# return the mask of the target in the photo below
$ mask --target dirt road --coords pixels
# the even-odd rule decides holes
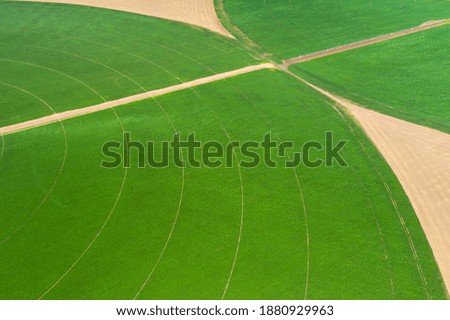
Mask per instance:
[[[438,21],[433,21],[427,22],[417,27],[412,28],[381,36],[345,45],[310,54],[290,59],[284,61],[285,66],[289,66],[293,64],[300,63],[331,55],[351,50],[358,48],[385,41],[399,37],[441,26],[445,24],[450,23],[450,20],[440,20]]]
[[[12,125],[0,128],[0,135],[5,135],[45,125],[63,120],[88,114],[97,112],[111,108],[155,97],[189,88],[221,80],[259,70],[277,68],[272,64],[266,63],[264,64],[254,65],[231,71],[187,82],[161,89],[154,90],[147,92],[92,106],[54,114],[40,118]]]

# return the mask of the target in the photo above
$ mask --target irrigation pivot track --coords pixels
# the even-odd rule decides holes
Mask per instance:
[[[293,76],[347,109],[351,115],[359,124],[381,153],[398,178],[410,200],[430,244],[448,290],[450,290],[450,232],[450,221],[448,217],[448,209],[450,205],[450,135],[439,131],[382,114],[359,106],[352,102],[337,96],[312,84],[293,74]],[[418,262],[421,257],[417,257]]]

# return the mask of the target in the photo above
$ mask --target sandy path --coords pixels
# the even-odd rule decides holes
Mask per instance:
[[[157,17],[187,23],[205,28],[228,37],[233,37],[222,25],[216,13],[213,0],[20,0],[23,1],[38,2],[57,3],[72,4],[97,7],[122,11]]]
[[[127,97],[112,101],[105,102],[100,104],[84,108],[67,111],[20,123],[0,128],[0,135],[4,135],[13,133],[36,127],[43,126],[52,123],[75,117],[81,116],[97,112],[119,106],[147,99],[182,90],[237,76],[258,70],[276,68],[273,64],[266,63],[264,64],[254,65],[231,71],[183,83],[169,87],[155,90]]]
[[[294,64],[308,61],[319,58],[354,49],[385,41],[418,32],[430,29],[444,25],[450,23],[450,20],[446,19],[448,20],[443,20],[426,22],[419,26],[385,35],[361,41],[342,46],[337,47],[314,53],[290,59],[283,62],[287,66]]]
[[[381,114],[377,112],[362,108],[349,101],[334,95],[303,80],[302,81],[348,109],[355,118],[386,160],[398,178],[408,196],[431,246],[435,257],[444,279],[448,291],[450,291],[450,146],[450,135],[439,131]]]

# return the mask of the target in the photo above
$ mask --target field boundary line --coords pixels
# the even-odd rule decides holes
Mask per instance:
[[[128,168],[125,168],[124,173],[119,191],[114,203],[108,215],[98,231],[90,242],[80,255],[64,273],[54,282],[52,286],[47,289],[37,300],[41,300],[57,286],[78,264],[82,260],[86,254],[94,244],[107,225],[115,210],[118,204],[123,192],[128,173]],[[123,123],[116,111],[113,108],[109,109],[113,112],[121,128],[123,135],[125,131]],[[105,98],[93,89],[90,89],[97,94],[99,98],[106,102]],[[78,82],[82,84],[88,88],[90,87],[77,79],[69,76]],[[62,124],[62,119],[59,118],[56,120]]]
[[[397,215],[400,224],[405,234],[405,236],[409,244],[412,255],[424,288],[425,293],[430,300],[431,296],[428,288],[428,284],[424,272],[417,253],[416,247],[410,233],[409,229],[403,216],[400,211],[396,199],[393,194],[383,175],[379,170],[373,163],[371,156],[369,159],[382,182],[383,182],[385,190],[389,197],[392,205]],[[334,95],[331,93],[313,84],[289,71],[286,72],[305,84],[342,106],[346,109],[353,114],[353,113],[350,109],[349,104],[354,104],[349,101]],[[367,134],[367,131],[359,121],[355,119],[365,133]],[[382,154],[378,146],[373,141],[371,137],[370,139],[380,153]],[[398,172],[394,172],[394,173],[398,179]],[[417,216],[417,212],[415,208],[413,208],[416,214]],[[388,164],[390,168],[392,168],[389,162]],[[381,156],[385,159],[384,155]],[[401,188],[404,188],[403,184]]]
[[[184,197],[185,181],[185,166],[182,166],[181,183],[181,187],[179,199],[177,209],[170,231],[163,247],[157,259],[150,272],[147,276],[139,289],[132,300],[137,300],[140,295],[146,286],[147,286],[151,279],[165,253],[170,242],[172,238],[175,228],[177,224],[183,202]],[[175,134],[177,133],[177,130],[172,119],[166,110],[162,105],[155,97],[151,97],[156,103],[165,115],[172,127]],[[181,152],[180,157],[181,161],[184,161],[182,153]]]
[[[160,89],[158,89],[135,95],[126,97],[92,106],[63,112],[16,124],[0,128],[0,135],[6,135],[29,129],[46,125],[56,122],[93,113],[99,112],[105,110],[143,100],[156,97],[194,87],[222,80],[229,78],[264,69],[274,69],[277,67],[270,63],[265,63],[263,64],[253,65],[238,69],[186,82],[172,86]]]
[[[8,59],[0,58],[0,61],[5,61],[9,62],[25,64],[53,72],[61,75],[75,81],[92,92],[97,96],[101,98],[101,100],[106,101],[104,97],[94,89],[85,83],[78,79],[70,75],[58,70],[48,67],[25,61],[10,59]],[[58,121],[60,120],[55,120]]]
[[[29,222],[33,216],[37,213],[47,200],[55,188],[63,172],[67,158],[68,150],[68,144],[67,133],[64,125],[62,121],[59,121],[64,137],[64,153],[62,162],[59,170],[57,175],[50,188],[46,194],[37,207],[33,210],[31,214],[27,216],[23,222],[17,227],[16,227],[12,233],[0,242],[0,247],[13,236],[17,234],[21,230],[25,224]],[[31,96],[41,102],[49,109],[54,113],[56,113],[54,109],[44,100],[38,96],[27,90],[4,82],[0,82],[0,84],[5,86],[10,87],[25,93]],[[2,150],[0,156],[0,161],[3,155],[3,150],[4,138],[2,134],[3,145],[2,143]]]
[[[153,61],[138,55],[134,53],[121,48],[120,48],[107,44],[97,41],[89,40],[77,37],[72,37],[73,39],[80,40],[84,42],[92,43],[98,45],[112,49],[117,51],[122,52],[146,62],[159,69],[176,79],[181,83],[185,82],[184,81],[172,72],[159,64]]]
[[[245,205],[244,189],[243,178],[240,166],[238,164],[237,168],[239,176],[240,183],[241,197],[241,207],[240,222],[239,233],[233,261],[227,281],[222,295],[221,300],[224,300],[226,295],[233,276],[239,254],[241,243],[243,232]],[[222,122],[216,114],[216,116],[230,143],[232,141],[231,137],[228,131],[225,127]],[[236,152],[233,147],[233,154],[236,161],[238,161],[238,158]]]
[[[309,288],[310,268],[310,233],[308,221],[308,217],[305,200],[303,189],[301,185],[301,181],[299,176],[295,168],[292,168],[298,191],[304,218],[305,226],[306,253],[306,273],[305,286],[304,299],[307,300],[308,292]],[[257,107],[255,103],[244,93],[238,88],[236,89],[242,97],[247,100],[256,112],[262,116],[267,125],[273,129],[273,124],[266,116],[261,109]],[[283,142],[282,141],[279,134],[277,134],[276,137],[279,143]],[[287,154],[287,158],[291,161],[293,160],[289,154]]]
[[[134,80],[130,77],[118,70],[114,68],[102,63],[92,59],[76,54],[56,49],[30,45],[26,45],[26,46],[43,50],[55,52],[60,54],[74,57],[96,64],[105,68],[111,71],[120,75],[134,84],[140,88],[145,92],[147,90]]]
[[[0,163],[3,158],[4,151],[5,147],[5,139],[3,134],[0,135],[1,136],[2,146],[0,153]]]
[[[320,51],[285,60],[283,62],[285,67],[288,67],[294,64],[305,62],[316,59],[359,48],[382,42],[396,38],[427,30],[445,25],[450,23],[450,19],[443,19],[445,20],[432,21],[426,22],[418,26],[403,30],[387,34],[364,40]]]
[[[114,204],[105,220],[97,232],[94,237],[78,258],[72,264],[58,279],[55,283],[42,294],[37,300],[41,300],[59,284],[77,265],[90,249],[94,244],[107,225],[115,210],[118,204],[123,192],[128,173],[128,168],[125,168],[124,174],[118,195],[116,197]],[[114,109],[110,109],[115,115],[121,127],[123,135],[125,132],[122,121]]]
[[[383,235],[383,231],[379,220],[372,203],[371,198],[367,192],[364,192],[366,200],[366,203],[370,210],[375,221],[379,238],[382,246],[387,269],[390,281],[390,286],[391,290],[392,298],[395,299],[395,287],[392,270],[384,236]],[[336,102],[335,104],[327,103],[336,111],[358,143],[361,149],[364,153],[371,164],[371,166],[374,170],[376,172],[374,165],[369,153],[356,134],[355,130],[349,123],[349,121],[352,122],[352,116],[347,109],[341,110],[342,106]],[[353,172],[357,173],[360,186],[362,190],[367,190],[367,184],[363,182],[359,170],[353,166],[350,166]]]
[[[239,254],[243,232],[244,219],[245,205],[245,197],[243,177],[242,172],[240,166],[237,166],[238,176],[239,176],[241,199],[241,204],[240,221],[239,232],[232,265],[221,297],[221,300],[224,300],[226,295],[233,276]],[[205,104],[207,108],[220,125],[223,131],[229,142],[232,142],[231,136],[226,128],[217,112],[207,104]],[[194,87],[189,88],[201,101],[205,101],[201,96],[195,89]],[[237,163],[238,161],[238,157],[236,152],[233,147],[232,153],[234,158]],[[212,69],[211,71],[215,73]]]

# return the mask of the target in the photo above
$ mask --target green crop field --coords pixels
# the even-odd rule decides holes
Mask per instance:
[[[235,268],[225,297],[232,299],[293,299],[305,297],[306,279],[308,269],[308,299],[347,298],[397,298],[416,299],[427,298],[426,291],[434,298],[445,298],[437,267],[413,211],[396,179],[364,136],[353,124],[340,118],[321,96],[280,72],[264,71],[159,98],[158,103],[145,101],[116,109],[118,118],[110,111],[63,122],[67,143],[59,123],[5,137],[5,154],[0,168],[7,173],[0,192],[2,207],[11,214],[3,216],[2,240],[7,239],[0,247],[1,298],[38,298],[51,287],[45,298],[56,299],[133,298],[157,261],[158,265],[138,298],[177,299],[220,299],[227,282],[241,229],[241,242]],[[221,168],[193,168],[139,169],[136,164],[129,169],[105,169],[100,167],[102,144],[109,140],[121,140],[121,125],[132,133],[132,140],[170,140],[175,128],[184,136],[194,131],[201,141],[213,140],[225,143],[229,140],[257,140],[270,131],[299,145],[310,138],[323,139],[326,130],[332,130],[338,139],[350,140],[343,154],[350,167],[307,169],[273,169],[263,166],[253,169]],[[416,262],[397,214],[404,217],[419,256]],[[173,234],[162,258],[158,261],[176,218]],[[418,262],[428,284],[425,290],[417,268]],[[27,201],[17,204],[14,195],[18,193]],[[394,198],[401,210],[396,214],[390,196]],[[383,184],[388,182],[390,195]],[[300,190],[296,181],[296,174],[300,180]],[[45,164],[47,170],[37,170]],[[182,203],[178,208],[182,188]]]
[[[432,20],[447,19],[450,11],[450,3],[445,0],[381,0],[373,1],[351,0],[342,1],[332,0],[311,1],[297,0],[216,0],[217,4],[222,2],[231,23],[235,25],[266,52],[281,58],[286,59],[330,48],[420,25],[426,21]]]
[[[302,77],[334,93],[345,97],[362,105],[402,119],[450,133],[450,112],[448,111],[450,103],[449,89],[450,77],[450,58],[448,54],[450,47],[450,24],[442,27],[367,47],[358,49],[292,66],[292,70]]]
[[[406,193],[381,154],[345,110],[283,70],[277,68],[257,71],[87,115],[0,136],[0,299],[398,299],[445,299],[449,297],[433,253]],[[230,39],[184,24],[122,12],[76,6],[0,1],[0,128],[55,113],[84,107],[260,63],[262,59],[241,39]],[[125,149],[124,135],[129,132],[132,142],[155,142],[155,154],[163,154],[162,141],[171,141],[177,132],[183,140],[192,132],[201,142],[260,142],[268,132],[278,142],[292,141],[299,152],[304,143],[314,141],[324,144],[330,131],[335,142],[347,141],[341,153],[346,165],[334,161],[329,166],[287,168],[282,164],[294,157],[292,150],[283,156],[274,150],[270,155],[278,164],[274,169],[264,163],[248,169],[235,163],[249,157],[237,148],[230,156],[234,166],[217,168],[168,165],[162,168],[138,167],[138,146],[132,149],[130,167],[105,168],[101,161],[110,160],[102,151],[106,142],[117,141]],[[429,1],[392,1],[401,9],[394,10],[384,1],[376,1],[371,7],[351,5],[351,16],[360,9],[366,16],[375,13],[361,32],[347,33],[360,25],[362,17],[340,21],[333,34],[319,32],[304,46],[291,46],[289,38],[297,36],[286,22],[298,20],[301,7],[297,2],[293,11],[282,0],[277,11],[273,2],[263,1],[277,15],[293,14],[282,19],[286,29],[257,24],[253,31],[239,21],[269,20],[266,8],[248,11],[257,1],[226,1],[225,7],[232,21],[267,51],[283,57],[381,33],[440,16],[447,3],[438,0],[428,11]],[[392,53],[383,44],[370,49],[384,62],[416,45],[416,38],[425,37],[430,48],[420,48],[428,58],[445,60],[445,47],[438,51],[435,44],[448,34],[448,28],[443,28],[391,42]],[[295,67],[291,70],[313,81],[319,81],[326,58]],[[346,56],[338,55],[333,69],[325,66],[338,87],[319,83],[347,97],[346,84],[336,75]],[[424,74],[434,95],[445,88],[445,79],[439,84],[435,73]],[[403,12],[396,23],[381,24],[383,12]],[[360,83],[357,93],[373,101],[378,93]],[[411,76],[424,73],[426,65],[404,54],[414,65]],[[380,106],[390,103],[393,95],[387,94],[369,106],[385,112]],[[319,1],[321,9],[327,3],[340,14],[343,8],[329,1]],[[431,122],[443,103],[421,120]],[[412,120],[422,111],[415,106],[405,119]],[[273,31],[266,41],[260,38],[265,27]],[[315,150],[313,157],[324,158],[325,150]],[[393,70],[400,82],[408,78]],[[348,77],[353,77],[356,70],[348,69]],[[268,156],[259,148],[259,157]],[[357,62],[359,50],[352,53]],[[398,85],[397,91],[409,92]]]
[[[0,69],[0,85],[3,93],[0,103],[6,107],[1,109],[0,126],[27,120],[52,113],[47,106],[33,107],[34,99],[24,91],[32,92],[47,102],[57,112],[88,106],[153,89],[164,87],[253,64],[255,60],[230,40],[204,31],[196,30],[174,22],[114,11],[84,7],[48,4],[0,2]],[[23,104],[12,103],[18,99],[23,100]]]

